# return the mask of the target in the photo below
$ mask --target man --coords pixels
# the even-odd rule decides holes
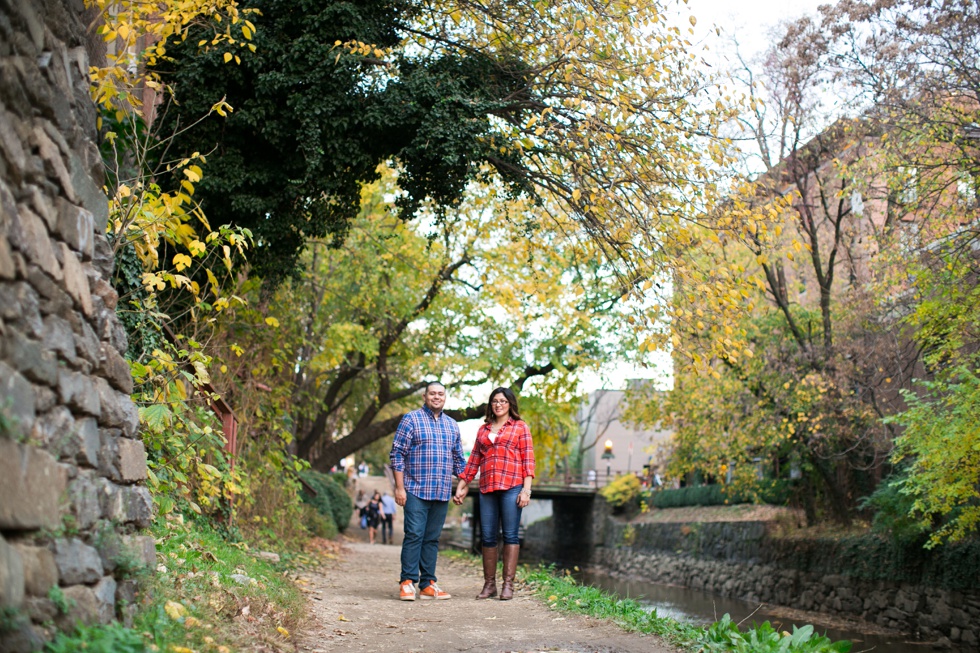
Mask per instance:
[[[397,510],[395,499],[386,491],[383,495],[381,501],[383,512],[383,516],[381,525],[382,539],[383,544],[394,543],[393,536],[393,520]]]
[[[439,541],[453,489],[452,476],[460,476],[465,466],[459,429],[456,421],[442,413],[446,398],[446,389],[440,382],[432,382],[425,387],[424,407],[407,414],[402,418],[395,435],[390,457],[395,483],[395,503],[404,508],[404,536],[401,553],[400,600],[413,601],[417,598],[443,600],[452,598],[438,587],[435,575]]]

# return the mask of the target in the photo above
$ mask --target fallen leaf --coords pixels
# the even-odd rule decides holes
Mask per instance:
[[[276,630],[284,637],[289,638],[290,634],[288,630],[281,626],[277,626]]]
[[[351,622],[351,620],[347,619],[342,613],[340,616],[339,614],[338,620],[344,622]]]
[[[165,611],[171,619],[177,620],[187,615],[187,609],[183,604],[174,601],[168,600],[164,607]]]

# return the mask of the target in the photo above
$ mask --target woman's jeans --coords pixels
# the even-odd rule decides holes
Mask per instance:
[[[436,581],[436,568],[439,540],[448,510],[448,501],[433,501],[420,499],[411,493],[407,493],[407,499],[404,508],[404,537],[401,552],[401,574],[400,581],[413,580],[421,590]]]
[[[510,489],[479,494],[482,544],[485,547],[497,547],[498,522],[502,524],[503,544],[519,544],[519,527],[522,510],[517,504],[518,496],[524,485],[519,485]]]

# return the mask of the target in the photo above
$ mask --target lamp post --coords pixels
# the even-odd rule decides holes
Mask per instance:
[[[607,485],[611,474],[611,460],[615,457],[613,453],[613,443],[611,439],[607,439],[604,444],[604,451],[601,458],[607,462]]]

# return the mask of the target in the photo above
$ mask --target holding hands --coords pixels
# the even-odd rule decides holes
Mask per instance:
[[[455,493],[451,500],[457,505],[461,505],[468,493],[468,484],[464,480],[460,480]]]

